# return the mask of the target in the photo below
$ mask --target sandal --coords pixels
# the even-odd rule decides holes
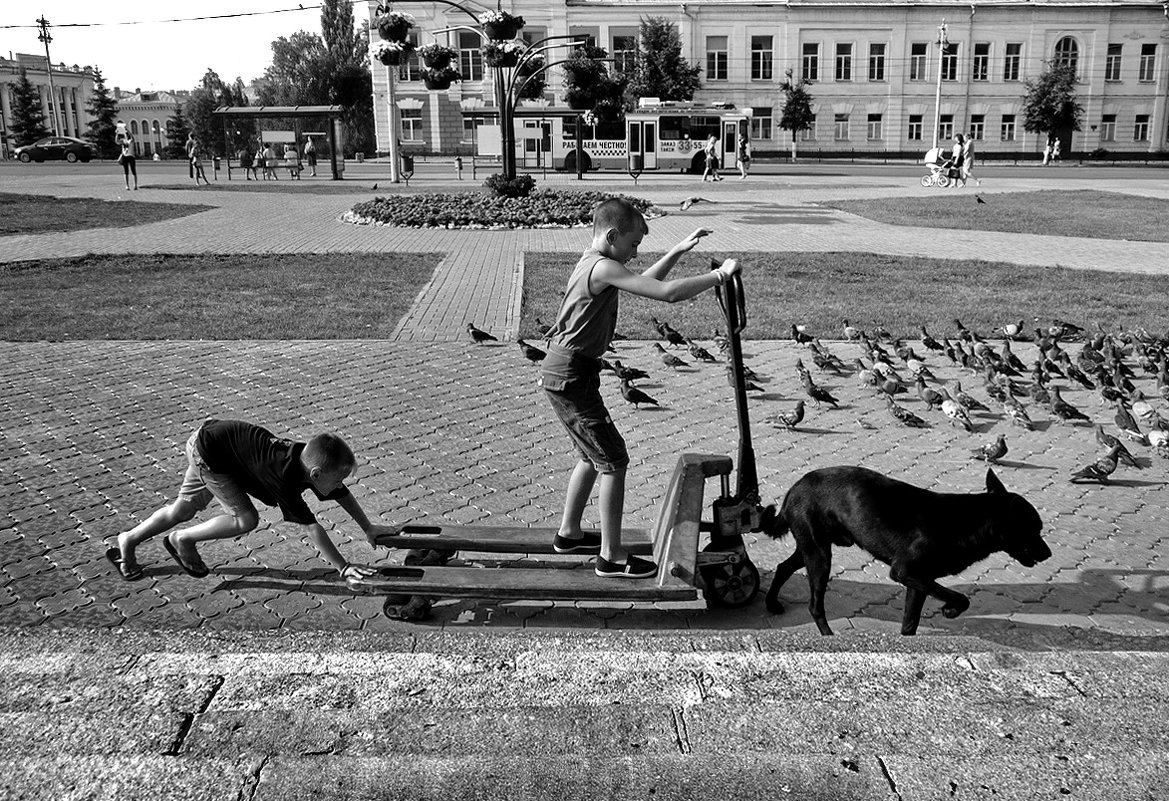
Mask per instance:
[[[600,553],[601,543],[601,536],[597,533],[586,532],[581,538],[567,538],[557,534],[553,542],[553,549],[558,554],[584,554],[595,555]]]
[[[136,581],[144,577],[144,571],[140,566],[130,571],[126,571],[124,562],[121,556],[120,548],[112,547],[105,552],[105,557],[115,569],[122,580],[129,582]]]
[[[626,578],[635,579],[652,578],[658,573],[658,566],[653,562],[629,554],[624,563],[611,562],[598,555],[595,567],[595,574],[600,577],[609,578]]]
[[[194,578],[204,578],[208,576],[210,571],[204,566],[201,568],[188,565],[181,557],[176,548],[168,536],[164,536],[163,543],[166,550],[183,571]]]

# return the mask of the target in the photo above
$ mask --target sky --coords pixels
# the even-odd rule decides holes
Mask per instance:
[[[320,0],[201,0],[197,3],[163,3],[140,0],[35,0],[0,0],[0,54],[5,58],[17,52],[44,55],[44,44],[39,41],[36,20],[44,16],[51,24],[50,55],[54,64],[100,66],[108,87],[119,86],[123,91],[192,89],[210,67],[229,83],[239,76],[246,82],[261,76],[271,60],[271,41],[301,30],[320,33]],[[160,22],[166,20],[273,11],[235,18],[177,22]],[[357,28],[368,13],[365,0],[355,0],[353,7]],[[88,27],[59,27],[67,23],[101,23]]]

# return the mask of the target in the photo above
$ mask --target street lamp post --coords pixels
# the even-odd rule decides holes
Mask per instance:
[[[937,148],[939,143],[941,86],[944,60],[947,44],[947,25],[944,18],[938,28],[938,66],[935,101],[935,116],[933,138],[933,148]]]

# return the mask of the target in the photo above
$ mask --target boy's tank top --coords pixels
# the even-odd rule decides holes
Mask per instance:
[[[598,360],[609,346],[616,328],[618,312],[619,289],[610,285],[596,295],[589,291],[589,282],[593,269],[605,257],[596,250],[591,248],[585,251],[571,274],[557,320],[549,334],[550,344],[553,348],[582,354]]]

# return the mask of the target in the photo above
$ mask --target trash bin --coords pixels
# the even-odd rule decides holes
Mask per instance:
[[[411,174],[414,172],[414,160],[412,156],[403,154],[401,157],[401,168],[404,173]]]
[[[631,154],[629,158],[629,172],[640,173],[644,169],[644,158],[642,154]]]
[[[221,167],[220,166],[220,156],[213,156],[213,167],[214,171],[219,171]]]

